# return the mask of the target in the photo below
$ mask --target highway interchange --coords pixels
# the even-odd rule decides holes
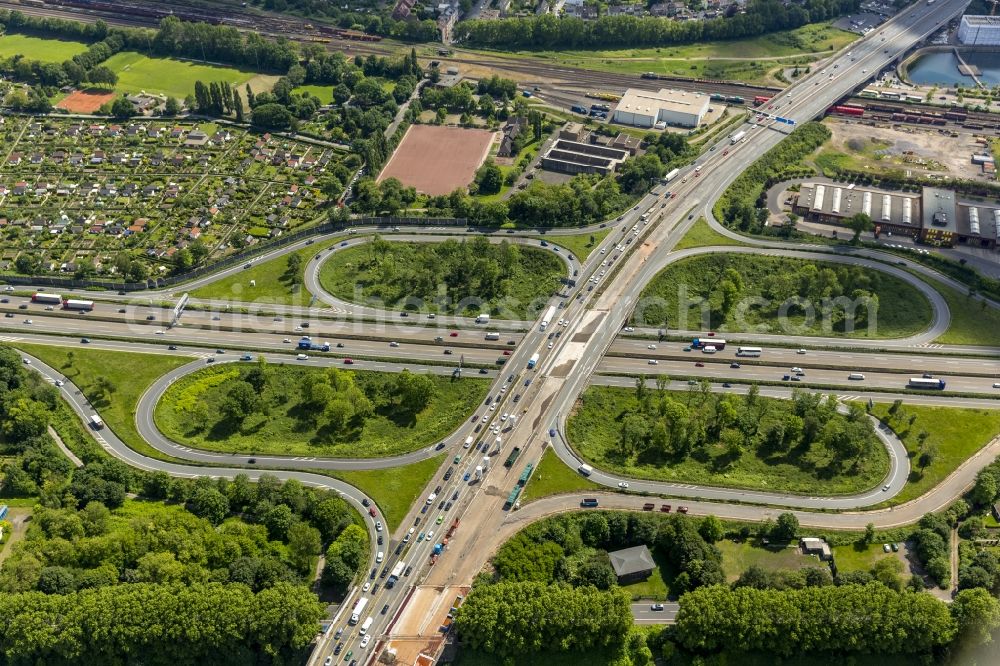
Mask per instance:
[[[353,469],[396,466],[438,454],[435,443],[396,459],[342,460],[248,457],[191,450],[165,438],[152,421],[153,405],[173,380],[204,365],[207,356],[239,364],[242,349],[260,352],[272,361],[296,362],[290,348],[301,334],[346,345],[330,355],[310,354],[309,365],[344,363],[337,355],[357,357],[357,367],[395,372],[405,367],[449,374],[460,354],[466,364],[482,365],[493,383],[489,394],[502,396],[494,414],[509,411],[521,415],[514,428],[504,433],[504,451],[519,445],[523,454],[512,471],[495,464],[481,484],[469,485],[461,479],[480,459],[461,446],[476,424],[469,420],[445,440],[446,468],[455,454],[464,456],[450,482],[436,475],[400,526],[379,546],[370,520],[373,550],[387,553],[380,570],[403,558],[414,570],[397,588],[369,593],[374,636],[381,636],[400,611],[410,583],[467,584],[500,542],[532,520],[576,507],[580,497],[547,497],[508,514],[500,506],[525,462],[538,460],[546,444],[572,469],[582,463],[564,437],[566,419],[575,400],[589,383],[633,383],[624,375],[644,372],[710,378],[713,390],[745,390],[749,381],[780,382],[792,365],[805,367],[805,383],[836,387],[837,395],[888,400],[898,395],[925,404],[990,404],[1000,369],[986,348],[968,349],[984,357],[957,356],[954,349],[924,347],[948,328],[949,314],[944,299],[909,272],[895,268],[896,257],[876,252],[817,253],[813,247],[748,240],[721,226],[710,214],[716,196],[745,168],[784,137],[773,127],[746,128],[749,138],[730,150],[704,154],[697,178],[692,166],[669,188],[678,194],[673,200],[652,192],[615,224],[625,232],[613,231],[583,263],[563,256],[579,284],[550,299],[562,321],[543,331],[533,320],[494,322],[487,329],[502,331],[499,342],[483,341],[485,329],[464,318],[439,317],[417,322],[377,308],[344,303],[323,292],[316,277],[320,264],[339,244],[306,263],[307,288],[323,302],[306,306],[257,306],[254,314],[212,308],[213,303],[196,303],[174,328],[158,302],[179,296],[179,290],[122,298],[105,295],[94,314],[65,316],[31,305],[22,310],[23,296],[12,295],[0,309],[15,316],[0,319],[0,341],[66,344],[69,336],[90,336],[92,347],[191,356],[192,362],[157,380],[140,401],[135,420],[144,439],[177,463],[138,455],[108,429],[93,434],[108,452],[139,468],[163,470],[178,476],[258,476],[265,471],[337,491],[363,511],[362,501],[372,501],[350,485],[306,469]],[[726,249],[867,265],[895,275],[921,289],[933,305],[934,321],[927,330],[905,340],[795,339],[805,349],[769,347],[763,357],[732,369],[732,348],[713,356],[682,351],[683,341],[651,339],[649,330],[620,336],[643,289],[661,269],[682,257],[712,250],[670,251],[701,214],[718,231],[755,247]],[[858,512],[858,508],[881,503],[901,490],[909,470],[904,450],[890,431],[877,430],[893,461],[885,485],[850,497],[805,497],[631,479],[631,490],[684,498],[691,512],[753,521],[777,512],[751,503],[793,507],[803,525],[856,529],[871,521],[882,527],[905,524],[953,500],[1000,450],[993,442],[926,495],[898,507]],[[959,11],[965,2],[940,0],[933,7],[918,3],[827,63],[840,65],[835,80],[814,71],[776,98],[777,112],[800,123],[812,118]],[[438,566],[427,566],[435,539],[410,537],[400,556],[393,554],[410,529],[444,531],[457,516],[463,521]],[[918,371],[947,375],[949,392],[933,396],[904,394],[905,377]],[[375,655],[374,645],[362,651],[356,630],[346,630],[338,643],[364,662]],[[82,419],[95,412],[70,381],[59,389]],[[601,506],[640,509],[644,498],[628,494],[601,493]],[[388,233],[401,240],[440,240],[440,229],[406,230],[405,234]],[[319,664],[333,648],[332,631],[324,636],[313,658]],[[621,479],[597,469],[591,479],[613,489]],[[64,377],[34,358],[31,365],[54,383]],[[240,265],[187,286],[187,290],[240,272]],[[788,396],[789,384],[762,387],[762,394]],[[786,341],[756,335],[739,337],[762,345]],[[277,257],[306,245],[305,240],[254,261]],[[445,514],[437,502],[453,496],[456,505]],[[537,352],[541,358],[533,372],[526,369],[527,359]],[[859,369],[867,375],[862,385],[846,378]],[[495,234],[491,237],[535,244],[539,241]],[[650,621],[648,607],[635,609],[639,621]],[[621,252],[614,249],[627,236],[636,239]],[[505,350],[511,354],[498,370],[495,361]],[[348,609],[361,592],[354,590],[342,608]],[[647,225],[638,218],[647,210],[655,211]],[[115,299],[127,312],[111,313]],[[433,503],[423,499],[441,485]],[[516,410],[511,399],[518,392],[523,396]],[[836,513],[801,509],[853,509]],[[344,627],[344,609],[333,628]],[[612,271],[604,262],[619,255]],[[349,233],[343,242],[362,242]],[[947,396],[952,390],[973,395]]]

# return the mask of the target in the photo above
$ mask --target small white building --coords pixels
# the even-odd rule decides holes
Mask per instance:
[[[662,89],[655,93],[643,90],[628,89],[617,105],[613,115],[614,122],[626,125],[649,128],[656,126],[698,127],[708,112],[710,100],[708,96],[697,92]]]

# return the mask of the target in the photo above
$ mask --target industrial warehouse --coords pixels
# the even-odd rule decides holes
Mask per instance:
[[[613,114],[613,121],[621,124],[639,127],[663,129],[668,126],[694,128],[699,126],[708,112],[710,100],[708,95],[696,92],[662,89],[657,93],[629,88],[619,102]]]
[[[874,223],[877,233],[907,236],[930,245],[949,247],[960,245],[995,249],[1000,235],[1000,206],[958,201],[955,192],[938,188],[924,187],[920,194],[882,191],[858,187],[852,184],[803,183],[792,205],[792,211],[807,220],[836,224],[859,213],[867,214]]]

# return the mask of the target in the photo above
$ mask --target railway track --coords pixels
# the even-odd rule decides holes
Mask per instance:
[[[140,3],[102,0],[100,7],[85,8],[76,0],[73,7],[63,3],[74,0],[48,0],[42,5],[27,5],[5,0],[0,0],[0,7],[33,16],[61,18],[87,22],[102,20],[112,26],[156,28],[163,14],[171,14],[193,20],[201,20],[271,37],[280,37],[300,42],[322,43],[326,48],[352,55],[388,55],[397,51],[399,44],[362,42],[323,33],[306,20],[246,8],[237,2],[227,2],[225,10],[174,0],[160,0],[147,17],[129,12],[146,10]],[[644,78],[637,75],[596,71],[548,63],[536,59],[497,54],[489,54],[453,47],[453,55],[436,57],[441,63],[482,67],[520,73],[532,84],[551,86],[552,82],[564,82],[566,86],[583,90],[619,93],[630,87],[663,87],[743,98],[751,109],[754,96],[773,96],[779,88],[731,82],[673,77]],[[959,121],[949,118],[944,123],[935,121],[934,114],[944,114],[949,109],[910,102],[875,100],[859,97],[852,97],[844,103],[869,108],[873,105],[882,106],[884,118],[875,112],[863,119],[907,124],[960,126],[966,129],[1000,131],[1000,115],[973,111],[966,112],[966,118]],[[119,5],[124,11],[108,11],[107,5]],[[911,117],[892,119],[893,113]],[[562,98],[568,94],[564,92],[553,95]]]

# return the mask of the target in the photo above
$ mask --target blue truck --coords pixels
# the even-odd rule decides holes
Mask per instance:
[[[572,112],[580,113],[585,115],[589,112],[588,111],[585,107],[577,105],[575,105],[571,107]]]
[[[307,336],[303,336],[298,343],[298,349],[302,350],[319,351],[326,352],[330,351],[330,345],[327,343],[315,343]]]

